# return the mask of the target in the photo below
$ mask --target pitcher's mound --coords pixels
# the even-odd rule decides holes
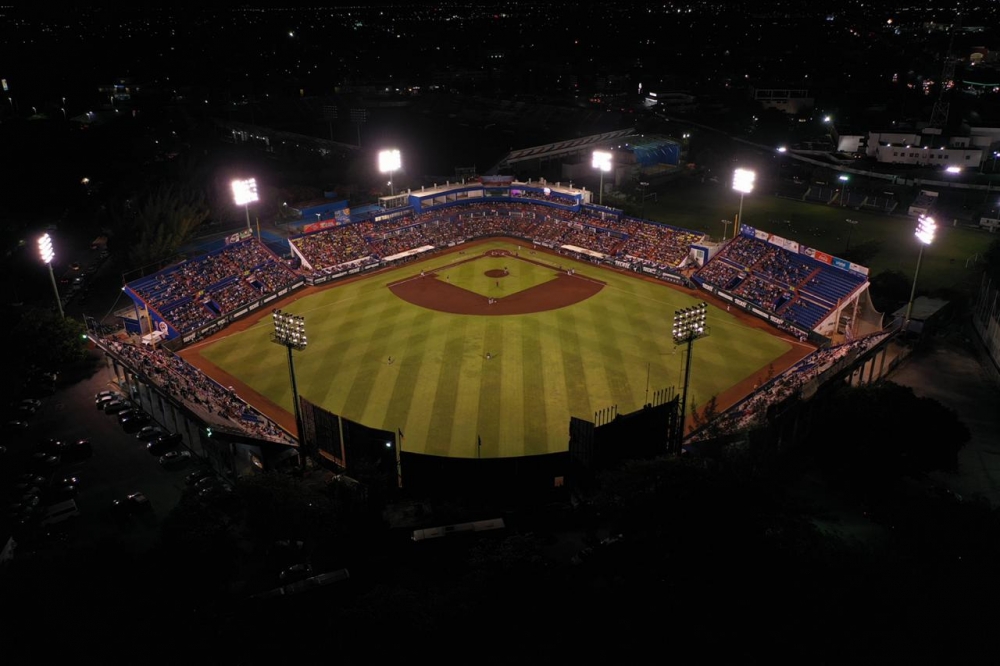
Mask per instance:
[[[505,271],[501,269],[492,269],[485,271],[484,275],[490,278],[495,278],[506,277]]]

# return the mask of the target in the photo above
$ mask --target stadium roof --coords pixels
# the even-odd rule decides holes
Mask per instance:
[[[496,165],[489,170],[487,174],[496,174],[499,170],[517,163],[540,159],[551,159],[555,157],[586,152],[612,142],[618,142],[623,138],[634,135],[634,128],[614,131],[511,151]]]

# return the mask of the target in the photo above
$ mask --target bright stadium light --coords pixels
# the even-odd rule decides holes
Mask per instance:
[[[53,288],[61,318],[65,317],[52,266],[52,262],[54,258],[54,250],[50,236],[46,233],[38,239],[38,246],[41,259],[48,267]]]
[[[390,174],[389,179],[390,191],[391,195],[394,195],[393,175],[395,171],[401,168],[401,155],[398,149],[380,151],[378,155],[378,165],[380,172]]]
[[[302,440],[303,432],[301,416],[299,408],[297,386],[294,367],[293,350],[304,350],[307,345],[307,340],[304,317],[291,314],[275,309],[272,313],[274,330],[271,341],[287,348],[290,381],[293,394],[293,409],[296,423],[297,435],[301,449],[299,458],[301,465],[305,464],[304,454],[305,449]]]
[[[922,257],[924,247],[931,244],[934,240],[936,229],[936,222],[932,217],[922,216],[918,219],[918,226],[914,234],[920,242],[918,255],[918,259],[903,327],[903,331],[907,329],[910,321],[917,283]]]
[[[676,444],[676,453],[680,452],[684,434],[685,413],[691,369],[693,343],[696,339],[708,335],[706,326],[707,314],[707,303],[703,302],[693,306],[675,311],[672,332],[674,343],[677,345],[687,343],[687,352],[678,426],[678,433],[675,438]]]
[[[603,178],[605,172],[610,172],[612,168],[612,153],[605,151],[593,151],[592,158],[592,164],[593,168],[598,169],[600,173],[600,185],[599,204],[603,206]]]
[[[962,169],[961,167],[957,166],[950,166],[946,168],[946,172],[951,173],[958,174],[956,173],[961,173]]]
[[[254,178],[235,180],[231,183],[235,203],[238,205],[244,205],[246,212],[247,227],[252,233],[248,209],[249,203],[257,202],[259,199],[257,189],[257,185]]]
[[[733,190],[740,192],[740,198],[739,211],[734,226],[734,238],[742,222],[742,211],[744,195],[753,192],[756,174],[752,170],[737,168],[734,172],[732,186]]]

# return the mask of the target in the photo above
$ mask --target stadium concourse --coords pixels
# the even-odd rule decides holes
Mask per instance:
[[[246,232],[236,235],[221,249],[183,261],[127,284],[124,292],[132,298],[150,331],[159,331],[166,340],[165,348],[147,352],[168,357],[174,349],[212,334],[266,304],[287,299],[294,290],[413,260],[429,252],[445,250],[472,239],[502,236],[582,260],[709,292],[717,303],[757,317],[802,340],[823,348],[836,338],[849,340],[881,329],[881,316],[871,316],[866,328],[861,327],[867,307],[867,269],[795,243],[743,226],[735,238],[721,245],[709,242],[702,233],[624,215],[621,211],[574,201],[546,188],[524,188],[497,198],[485,198],[481,188],[479,198],[461,198],[462,186],[458,195],[411,196],[411,205],[390,211],[380,209],[350,223],[334,225],[287,239],[289,251],[283,258]],[[193,367],[183,370],[189,378]]]

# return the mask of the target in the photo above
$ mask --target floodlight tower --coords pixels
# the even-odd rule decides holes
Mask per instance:
[[[734,225],[734,238],[742,222],[742,211],[744,195],[753,192],[756,173],[752,170],[737,168],[734,172],[732,188],[736,191],[740,192],[740,201],[738,215]]]
[[[390,195],[394,195],[394,182],[393,173],[401,167],[401,155],[398,149],[380,151],[378,155],[378,164],[380,172],[389,174]]]
[[[910,297],[907,307],[903,329],[906,330],[910,320],[915,293],[922,257],[923,250],[925,246],[929,245],[933,242],[936,230],[936,223],[933,218],[921,215],[918,219],[918,225],[915,235],[920,242],[918,255],[918,259],[913,281]]]
[[[254,178],[240,180],[234,180],[232,183],[232,188],[236,205],[244,205],[246,212],[246,216],[248,231],[252,231],[248,209],[249,203],[256,202],[259,200],[256,182]]]
[[[600,185],[599,204],[603,206],[603,178],[605,172],[610,172],[612,168],[612,153],[605,151],[594,151],[592,157],[592,166],[600,171]]]
[[[52,261],[54,258],[54,253],[52,243],[50,236],[46,233],[38,239],[38,245],[41,259],[48,267],[52,284],[61,318],[65,318],[63,309],[52,267]]]
[[[687,352],[679,417],[678,432],[676,439],[676,453],[679,453],[684,435],[685,414],[692,361],[693,342],[697,339],[708,335],[706,326],[707,308],[707,303],[703,302],[697,305],[675,311],[673,322],[673,334],[674,343],[678,345],[683,343],[687,343]]]
[[[298,396],[293,357],[293,350],[304,350],[307,345],[304,317],[298,316],[276,309],[272,312],[274,331],[271,341],[287,348],[290,379],[293,395],[293,406],[297,432],[296,436],[300,444],[300,464],[304,464],[304,451],[301,415],[298,402]]]

